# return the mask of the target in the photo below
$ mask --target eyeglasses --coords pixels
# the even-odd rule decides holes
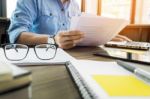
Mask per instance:
[[[19,44],[2,44],[2,48],[4,49],[5,56],[8,60],[15,61],[19,61],[25,59],[29,51],[29,47],[30,47],[29,45]],[[37,57],[38,58],[42,60],[48,60],[53,59],[56,55],[57,50],[58,46],[55,44],[38,44],[40,45],[36,45],[32,46]]]

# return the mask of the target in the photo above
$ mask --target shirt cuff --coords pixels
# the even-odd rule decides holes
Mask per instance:
[[[9,31],[9,35],[10,43],[16,43],[17,40],[19,36],[22,32],[29,32],[29,29],[25,27],[20,27],[18,28],[17,28],[11,31]]]

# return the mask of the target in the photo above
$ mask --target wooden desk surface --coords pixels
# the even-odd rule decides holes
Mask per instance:
[[[33,98],[31,99],[81,99],[81,97],[76,87],[68,73],[64,65],[52,65],[50,66],[43,66],[23,67],[25,68],[32,71],[33,82],[32,85],[32,90]],[[85,59],[107,61],[111,61],[111,59],[104,58],[100,57],[97,57],[91,54],[95,51],[97,51],[101,49],[97,47],[77,47],[69,50],[66,50],[69,54],[78,59]],[[150,69],[149,67],[145,67],[141,66],[143,68],[149,71],[150,71]]]

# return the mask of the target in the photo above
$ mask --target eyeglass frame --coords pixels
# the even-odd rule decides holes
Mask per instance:
[[[58,46],[57,44],[44,43],[32,45],[25,44],[15,43],[4,43],[6,44],[1,44],[2,49],[3,48],[5,56],[8,60],[13,61],[19,61],[23,60],[27,57],[29,50],[29,48],[33,48],[37,58],[41,60],[50,60],[54,58],[55,58],[57,52]],[[9,59],[6,54],[5,47],[5,46],[9,45],[12,45],[14,44],[18,45],[16,44],[21,45],[26,45],[27,47],[27,52],[24,58],[16,60]],[[36,49],[35,47],[39,45],[44,45],[42,44],[52,45],[56,47],[56,49],[55,53],[53,57],[48,59],[44,59],[40,58],[37,54]]]

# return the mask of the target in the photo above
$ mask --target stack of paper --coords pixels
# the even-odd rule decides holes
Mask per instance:
[[[70,29],[73,30],[79,30],[85,33],[85,36],[83,40],[79,45],[86,46],[96,46],[100,45],[105,44],[118,34],[126,25],[127,27],[128,22],[126,20],[120,19],[115,19],[103,17],[93,16],[83,16],[79,17],[73,17],[71,20],[71,24]]]

